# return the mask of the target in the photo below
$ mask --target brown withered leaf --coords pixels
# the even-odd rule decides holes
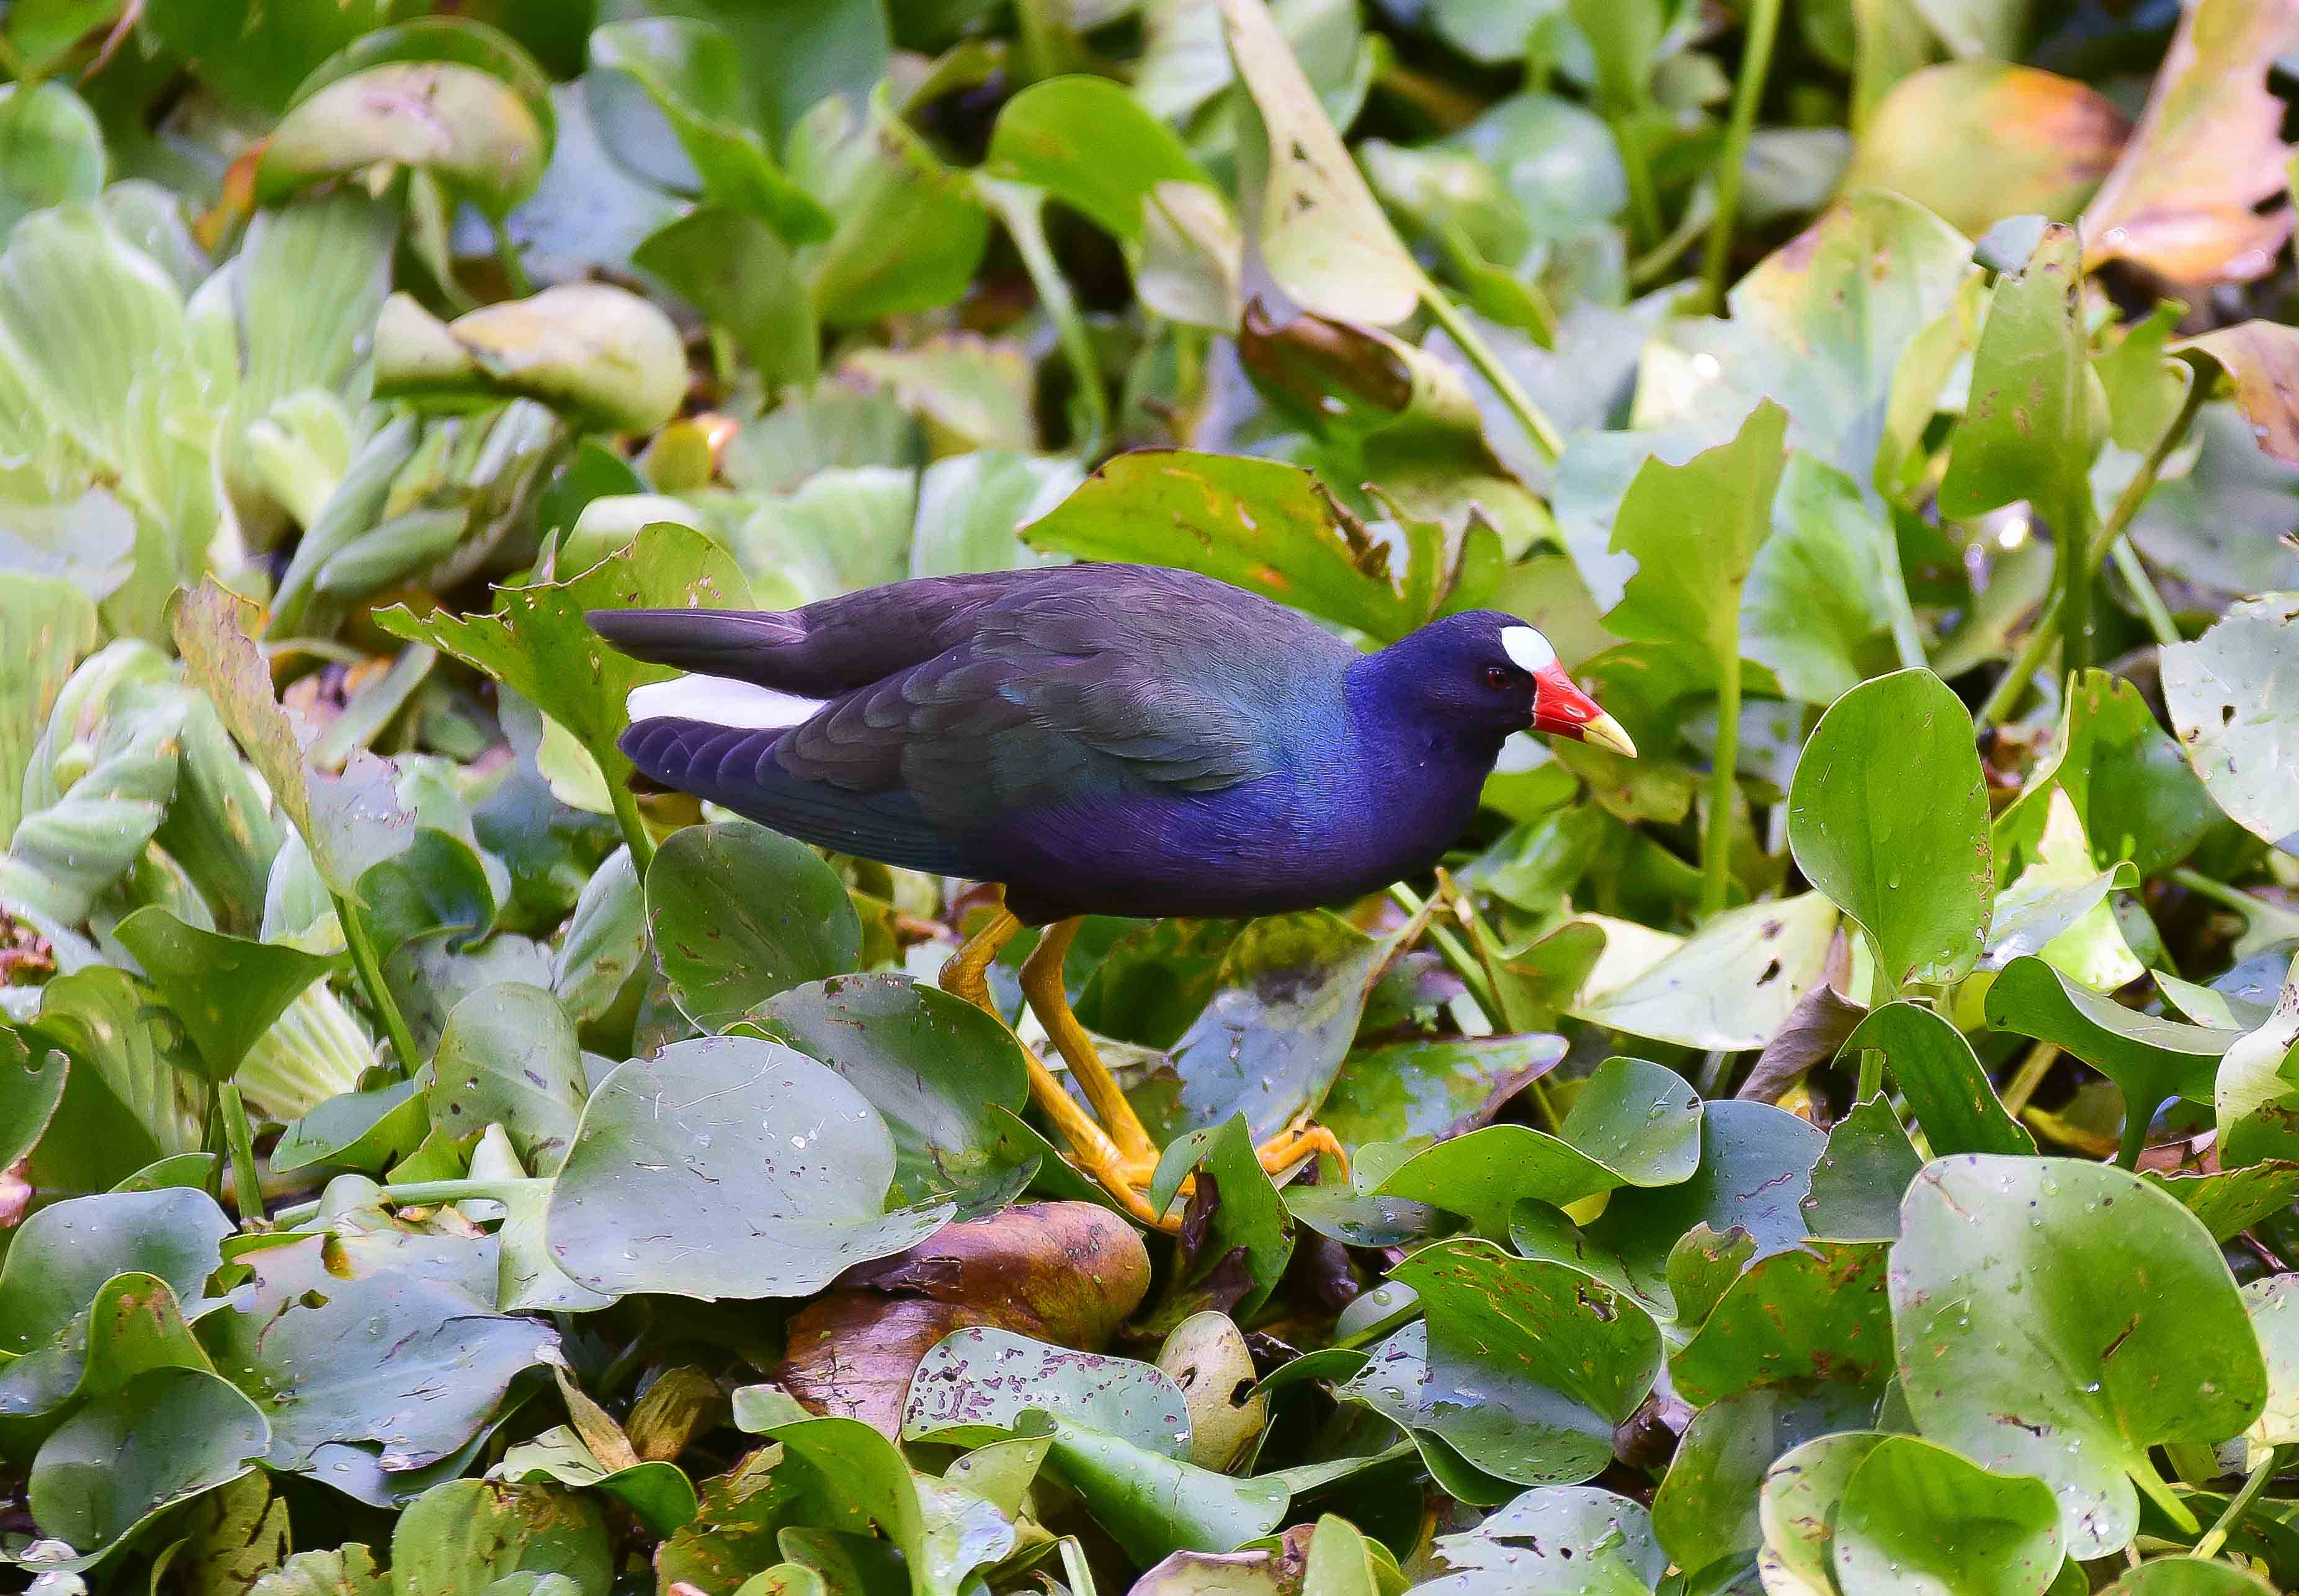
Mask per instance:
[[[2288,462],[2299,463],[2299,329],[2256,319],[2185,340],[2172,346],[2175,353],[2204,355],[2226,372],[2234,387],[2236,403],[2250,425],[2256,445],[2264,453]]]
[[[2282,193],[2291,149],[2278,137],[2285,107],[2264,81],[2271,61],[2299,45],[2299,0],[2199,0],[2182,16],[2139,124],[2086,214],[2082,229],[2090,265],[2124,260],[2176,285],[2252,281],[2267,274],[2293,227],[2292,211],[2283,204],[2260,214],[2254,208]]]
[[[925,1351],[954,1329],[988,1325],[1082,1350],[1099,1350],[1141,1301],[1150,1284],[1150,1260],[1138,1234],[1125,1219],[1091,1202],[1058,1201],[1018,1206],[983,1218],[951,1224],[910,1251],[851,1269],[791,1320],[785,1358],[772,1376],[811,1410],[859,1418],[891,1436],[897,1434],[909,1379]]]
[[[729,1409],[727,1395],[705,1371],[690,1364],[667,1369],[650,1384],[633,1407],[626,1428],[631,1443],[641,1461],[675,1460],[697,1437],[716,1426]]]
[[[1868,1012],[1866,1007],[1847,996],[1842,989],[1850,983],[1850,950],[1848,939],[1839,928],[1830,945],[1822,977],[1802,994],[1778,1031],[1765,1045],[1736,1097],[1776,1104],[1813,1066],[1830,1061]]]

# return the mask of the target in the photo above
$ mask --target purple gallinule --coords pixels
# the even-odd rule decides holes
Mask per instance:
[[[1158,1153],[1066,1002],[1061,963],[1083,915],[1244,917],[1346,902],[1430,868],[1461,833],[1507,736],[1529,728],[1635,752],[1622,727],[1570,681],[1542,635],[1508,614],[1479,610],[1441,618],[1378,653],[1364,653],[1299,615],[1232,586],[1184,571],[1119,563],[913,579],[778,612],[683,610],[593,611],[590,624],[620,652],[690,673],[634,691],[621,747],[643,775],[832,851],[1000,885],[1000,908],[945,968],[943,986],[988,1010],[987,965],[1025,925],[1048,927],[1021,972],[1024,993],[1100,1118],[1089,1116],[1033,1056],[1032,1091],[1085,1169],[1142,1219],[1159,1222],[1142,1195]],[[1336,1146],[1323,1130],[1302,1125],[1262,1148],[1273,1171]]]

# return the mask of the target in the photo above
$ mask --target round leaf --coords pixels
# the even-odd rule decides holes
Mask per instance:
[[[2041,1479],[1991,1474],[1951,1450],[1913,1436],[1889,1436],[1869,1451],[1852,1473],[1837,1516],[1831,1556],[1842,1596],[2043,1596],[2064,1562],[2060,1516],[2052,1491]]]
[[[852,968],[860,953],[860,923],[842,883],[810,847],[750,821],[685,827],[664,843],[645,880],[648,916],[661,970],[682,1011],[703,1030],[722,1031],[784,991]]]
[[[527,99],[499,76],[477,67],[436,60],[395,62],[369,68],[323,87],[288,112],[267,146],[258,175],[259,197],[274,201],[313,182],[386,162],[427,170],[492,216],[501,218],[535,188],[549,157],[550,132]]]
[[[987,1326],[957,1330],[929,1350],[914,1374],[901,1422],[904,1438],[979,1444],[1014,1432],[1024,1412],[1040,1410],[1171,1458],[1188,1460],[1192,1453],[1188,1398],[1172,1376],[1156,1365],[1054,1346],[1008,1331]]]

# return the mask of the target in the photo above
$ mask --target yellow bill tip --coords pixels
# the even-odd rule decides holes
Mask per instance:
[[[1609,714],[1600,712],[1583,727],[1583,741],[1606,748],[1626,758],[1634,759],[1638,757],[1638,751],[1631,736],[1616,719]]]

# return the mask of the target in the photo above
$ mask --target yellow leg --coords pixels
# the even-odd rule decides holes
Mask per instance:
[[[1344,1179],[1350,1171],[1346,1151],[1330,1129],[1311,1123],[1294,1126],[1258,1147],[1259,1160],[1265,1171],[1274,1176],[1284,1172],[1306,1159],[1322,1154],[1330,1155],[1338,1160]]]
[[[1131,1175],[1141,1167],[1138,1160],[1129,1160],[1029,1048],[1023,1046],[1033,1098],[1071,1147],[1074,1160],[1142,1224],[1163,1229],[1177,1229],[1180,1222],[1157,1214]],[[990,997],[985,972],[1000,951],[1022,927],[1001,901],[990,922],[965,943],[943,968],[941,983],[943,988],[1000,1018]]]
[[[1159,1154],[1136,1114],[1101,1059],[1089,1034],[1075,1018],[1067,1000],[1063,963],[1082,921],[1075,917],[1049,925],[1022,969],[1021,983],[1027,1002],[1088,1098],[1110,1138],[1132,1165],[1153,1171]]]

